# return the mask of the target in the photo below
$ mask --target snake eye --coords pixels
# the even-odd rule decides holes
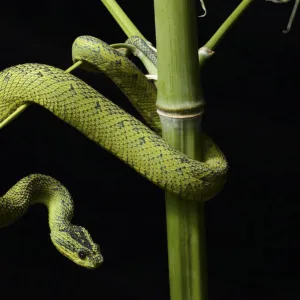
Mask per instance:
[[[79,259],[80,258],[81,259],[85,259],[87,255],[86,252],[85,252],[81,250],[78,252]]]

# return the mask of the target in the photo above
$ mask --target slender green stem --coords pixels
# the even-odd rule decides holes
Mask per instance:
[[[7,125],[20,115],[29,105],[30,104],[27,104],[20,106],[17,110],[10,115],[10,116],[0,123],[0,129],[1,129]]]
[[[82,63],[82,61],[78,61],[72,65],[67,69],[65,71],[66,73],[70,73],[71,72],[81,65]]]
[[[249,6],[255,0],[243,0],[224,22],[210,39],[204,46],[205,51],[205,47],[211,51],[213,51],[220,42],[225,35],[234,24],[241,16],[242,14]],[[204,51],[202,53],[201,48],[199,50],[199,61],[201,66],[207,58],[211,56],[210,55],[206,55]]]
[[[136,47],[130,44],[124,43],[117,43],[113,44],[110,44],[111,47],[115,49],[120,49],[120,48],[122,49],[123,48],[128,50],[133,53],[136,51]]]
[[[299,3],[300,5],[300,0],[295,0],[294,6],[292,10],[292,12],[289,19],[286,30],[283,30],[283,33],[288,33],[290,30],[295,17],[298,9]]]
[[[11,122],[16,118],[24,111],[30,106],[30,103],[28,103],[21,106],[9,116],[3,121],[0,124],[0,129],[1,129],[7,125]],[[80,61],[78,61],[68,68],[65,72],[68,73],[72,71],[82,64],[82,62]]]
[[[128,17],[119,5],[115,0],[101,0],[113,17],[122,29],[127,36],[128,37],[134,36],[138,36],[146,40],[144,36],[142,34]]]
[[[207,47],[212,50],[214,50],[218,44],[228,31],[234,24],[246,9],[255,0],[243,0],[231,14],[216,32],[205,45]]]
[[[194,0],[154,0],[155,14],[156,38],[158,58],[157,105],[162,125],[163,138],[167,140],[172,146],[185,153],[192,158],[201,160],[201,142],[200,127],[204,104],[200,82],[199,67],[197,53],[197,42],[196,9]],[[166,192],[166,210],[170,290],[171,300],[206,300],[206,270],[204,224],[204,205],[200,202],[187,201]]]

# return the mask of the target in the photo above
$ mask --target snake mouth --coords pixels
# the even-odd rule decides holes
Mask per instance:
[[[96,260],[94,265],[96,266],[93,268],[98,268],[99,266],[103,264],[104,260],[103,256],[100,257]]]
[[[100,252],[95,255],[90,257],[89,260],[89,264],[86,265],[87,268],[92,269],[96,269],[102,265],[104,261],[104,259],[101,253]]]
[[[92,270],[98,269],[97,268],[101,266],[104,261],[103,257],[102,256],[100,257],[96,258],[98,259],[93,259],[91,262],[91,264],[83,266],[87,269]]]

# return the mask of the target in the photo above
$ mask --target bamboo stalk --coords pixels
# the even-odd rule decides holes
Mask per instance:
[[[154,0],[158,60],[157,105],[161,120],[163,137],[174,147],[183,152],[192,158],[201,160],[201,152],[200,127],[204,104],[200,82],[197,47],[196,9],[194,0]],[[166,210],[167,226],[170,294],[172,300],[207,300],[207,283],[205,249],[204,206],[202,202],[186,201],[166,192]],[[187,117],[192,114],[195,117]]]

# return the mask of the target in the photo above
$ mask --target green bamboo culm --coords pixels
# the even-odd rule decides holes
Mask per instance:
[[[157,107],[162,125],[163,138],[171,145],[194,159],[201,160],[201,142],[199,133],[201,129],[201,116],[203,112],[204,103],[200,80],[200,70],[198,61],[197,46],[196,8],[194,0],[154,0],[155,14],[156,38],[158,57]],[[207,285],[205,246],[204,205],[199,198],[199,202],[187,201],[166,192],[166,208],[168,251],[170,291],[171,300],[207,300]]]

